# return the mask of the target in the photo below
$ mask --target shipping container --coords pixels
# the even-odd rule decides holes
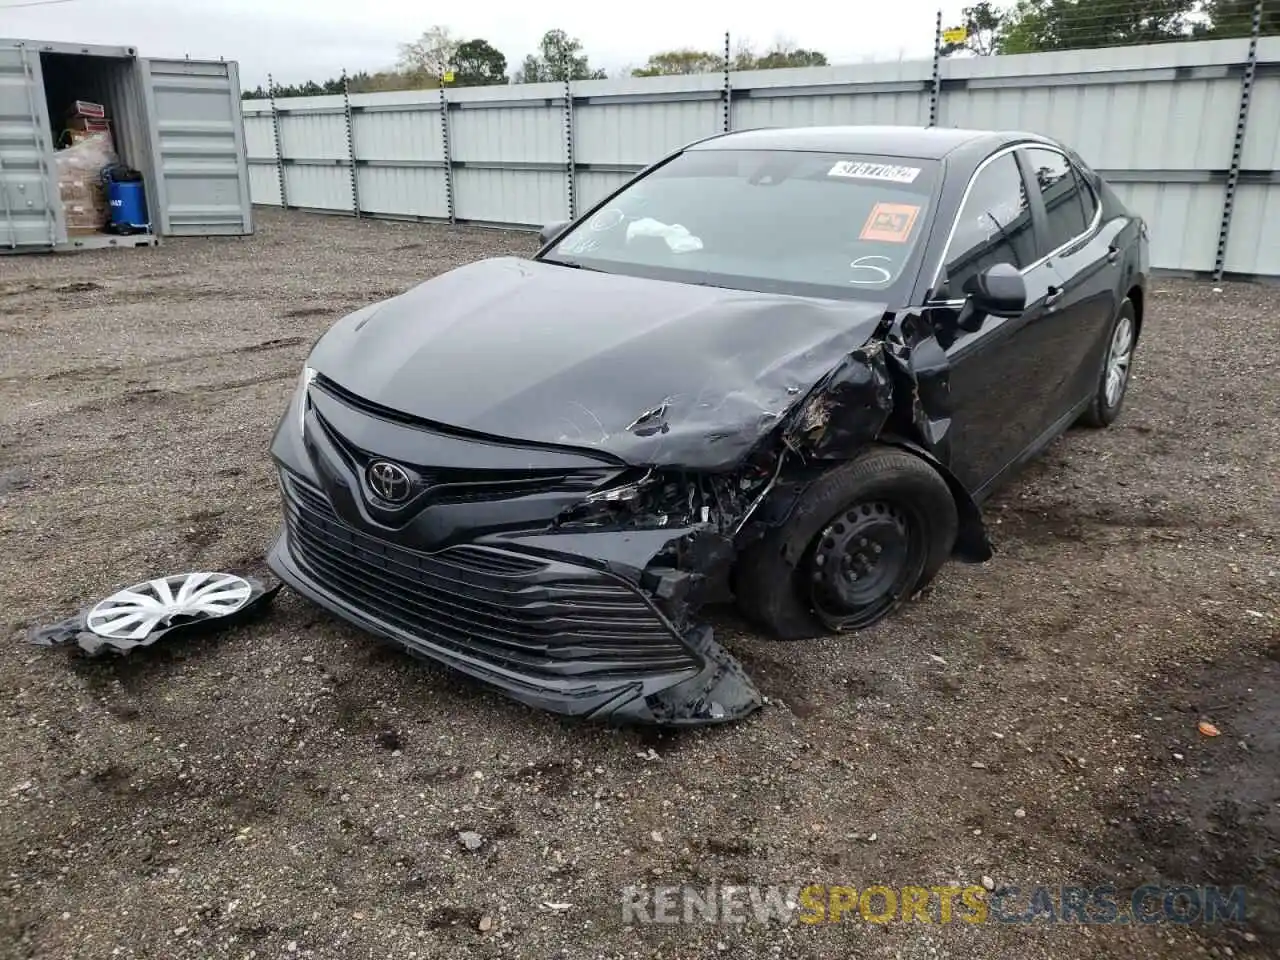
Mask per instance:
[[[0,253],[152,245],[162,236],[248,235],[253,230],[237,63],[222,61],[171,60],[139,57],[135,48],[0,39]],[[79,163],[86,151],[68,152],[67,145],[86,142],[100,127],[95,107],[102,107],[116,163],[140,173],[149,223],[128,233],[108,231],[109,211],[104,211],[100,230],[86,224],[97,221],[97,208],[86,209],[81,189],[106,205],[100,171]]]

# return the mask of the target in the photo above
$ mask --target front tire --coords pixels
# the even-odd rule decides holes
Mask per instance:
[[[944,479],[925,460],[894,447],[873,447],[850,462],[826,472],[807,488],[786,524],[767,533],[743,552],[735,571],[735,592],[739,607],[747,617],[780,639],[791,640],[868,627],[892,613],[911,595],[931,581],[952,550],[959,529],[955,501]]]
[[[1079,420],[1082,424],[1096,428],[1106,427],[1116,420],[1122,408],[1128,387],[1137,335],[1136,311],[1131,300],[1125,299],[1121,304],[1110,330],[1107,349],[1094,398],[1089,407]]]

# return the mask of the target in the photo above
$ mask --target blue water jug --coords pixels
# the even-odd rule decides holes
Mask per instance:
[[[108,175],[106,188],[109,211],[110,228],[115,232],[126,233],[146,231],[149,227],[144,186],[141,175],[137,171],[127,170],[112,170]]]

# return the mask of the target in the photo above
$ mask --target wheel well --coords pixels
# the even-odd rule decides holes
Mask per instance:
[[[1135,286],[1128,291],[1126,297],[1134,304],[1135,318],[1135,340],[1140,333],[1142,328],[1144,312],[1144,293],[1141,287]]]
[[[916,442],[896,434],[884,433],[877,439],[880,443],[898,447],[912,453],[930,465],[945,481],[955,501],[959,520],[959,529],[953,555],[964,562],[981,563],[991,558],[992,552],[979,506],[958,478],[934,456]]]

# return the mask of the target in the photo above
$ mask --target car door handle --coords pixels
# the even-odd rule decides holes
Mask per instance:
[[[1113,264],[1117,262],[1120,256],[1120,249],[1114,245],[1108,246],[1107,259],[1108,264]]]
[[[1045,307],[1051,307],[1058,303],[1062,298],[1064,294],[1064,288],[1057,286],[1050,286],[1044,301]]]

